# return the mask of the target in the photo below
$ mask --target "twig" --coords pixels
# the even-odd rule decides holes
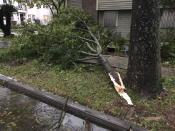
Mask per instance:
[[[90,50],[95,53],[97,53],[97,51],[91,47],[89,43],[87,42],[85,42]]]
[[[72,30],[78,30],[88,32],[88,30],[80,28],[75,28]]]
[[[90,39],[78,36],[75,37],[86,41],[87,41],[95,43],[96,42]]]
[[[59,120],[52,125],[49,130],[51,130],[51,129],[54,130],[61,127],[62,122],[64,119],[66,112],[65,113],[66,108],[69,98],[68,96],[65,103],[65,104],[62,110],[60,115]],[[57,126],[53,129],[52,128],[58,123],[58,126]]]
[[[100,40],[100,34],[98,30],[98,40]]]
[[[98,56],[98,54],[94,54],[83,51],[80,51],[80,53],[85,54],[91,56]]]
[[[101,54],[102,50],[101,46],[98,40],[94,34],[92,32],[84,20],[83,22],[85,25],[89,33],[93,39],[94,41],[93,42],[97,44],[97,48],[98,54]]]
[[[84,58],[76,60],[81,62],[82,61],[83,61],[95,59],[98,59],[98,57],[90,57],[88,58]],[[92,64],[91,62],[90,64]]]

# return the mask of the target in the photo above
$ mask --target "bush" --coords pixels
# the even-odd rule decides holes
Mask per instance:
[[[65,10],[61,10],[59,16],[54,18],[50,24],[43,26],[31,24],[25,24],[21,33],[22,35],[17,36],[13,41],[12,46],[11,44],[10,54],[15,55],[22,58],[28,58],[26,59],[36,58],[40,59],[42,61],[55,64],[60,64],[62,68],[67,68],[74,64],[75,61],[83,57],[85,57],[78,51],[83,50],[87,51],[87,48],[83,41],[77,38],[79,37],[76,36],[80,36],[86,38],[91,39],[90,35],[86,32],[82,31],[84,28],[84,26],[81,21],[82,19],[87,22],[93,33],[97,35],[100,34],[102,47],[105,47],[105,43],[104,39],[106,39],[106,34],[102,27],[96,24],[95,23],[91,17],[86,15],[82,12],[80,10],[74,9],[63,9]]]
[[[117,37],[115,33],[111,32],[111,34],[108,34],[108,41],[109,41],[107,46],[109,47],[113,47],[116,49],[114,50],[118,52],[122,52],[128,49],[125,48],[128,48],[129,44],[129,41],[127,39],[120,36],[121,37]]]
[[[161,44],[160,42],[161,48],[161,57],[163,61],[165,61],[170,60],[170,61],[175,59],[175,28],[169,28],[165,30],[166,31],[162,33],[161,36]]]

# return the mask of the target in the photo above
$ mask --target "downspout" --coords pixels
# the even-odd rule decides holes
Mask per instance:
[[[99,25],[99,10],[98,9],[99,5],[98,4],[99,0],[96,0],[96,5],[97,17],[97,22]]]

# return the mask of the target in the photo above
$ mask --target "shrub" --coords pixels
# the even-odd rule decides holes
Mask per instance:
[[[175,59],[175,28],[169,28],[165,30],[166,31],[162,33],[161,36],[161,41],[160,46],[161,44],[161,57],[163,61],[170,60],[171,60]]]
[[[91,29],[93,33],[97,35],[100,34],[102,47],[105,47],[106,41],[103,40],[107,37],[105,32],[102,27],[96,24],[95,23],[91,17],[86,15],[81,11],[76,9],[63,9],[65,10],[61,10],[59,16],[54,18],[50,24],[43,26],[31,24],[25,24],[21,33],[23,35],[20,35],[15,38],[14,38],[13,42],[11,46],[10,53],[22,58],[38,58],[42,61],[55,64],[60,64],[62,68],[67,68],[74,64],[75,61],[83,57],[85,57],[78,51],[83,50],[87,51],[87,48],[83,41],[77,38],[79,37],[76,36],[80,36],[86,38],[91,39],[90,35],[85,31],[81,31],[84,29],[84,25],[81,23],[82,19],[86,22]]]

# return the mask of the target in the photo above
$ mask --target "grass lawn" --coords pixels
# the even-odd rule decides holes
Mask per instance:
[[[123,120],[128,121],[155,131],[174,131],[175,129],[175,78],[170,78],[166,77],[162,78],[163,82],[164,91],[158,96],[154,99],[148,100],[140,99],[138,94],[134,93],[131,89],[127,89],[126,93],[127,92],[131,98],[134,104],[134,110],[129,120],[125,117],[127,113],[130,108],[127,104],[125,100],[121,98],[115,90],[107,74],[102,66],[87,65],[81,64],[77,65],[74,69],[66,70],[61,70],[59,65],[55,66],[48,65],[40,62],[36,59],[32,60],[23,59],[22,61],[18,60],[17,56],[12,56],[8,57],[8,48],[4,49],[0,49],[0,74],[16,78],[17,80],[35,87],[45,91],[52,92],[53,94],[65,97],[65,98],[69,96],[75,103],[79,103],[95,110],[97,110],[107,114],[115,116]],[[124,79],[126,72],[127,71],[119,69],[115,69],[118,70]],[[12,39],[6,39],[10,42]],[[4,38],[0,38],[0,39],[4,40]]]
[[[130,108],[125,101],[118,95],[113,86],[110,80],[103,67],[99,66],[86,65],[82,64],[78,65],[76,68],[68,70],[62,70],[57,66],[52,66],[41,63],[37,60],[33,60],[25,62],[21,62],[16,60],[10,60],[12,61],[0,62],[0,73],[9,76],[16,78],[18,80],[43,90],[54,93],[54,94],[65,97],[69,96],[74,102],[79,103],[86,106],[91,108],[117,117],[121,119],[126,120],[126,114],[129,108]],[[140,99],[137,94],[136,94],[129,89],[127,89],[127,93],[131,96],[132,100],[134,103],[134,111],[132,117],[128,121],[155,131],[160,130],[164,131],[165,130],[175,130],[175,78],[163,78],[163,83],[165,91],[155,99],[150,100]],[[119,71],[124,78],[125,72],[124,70],[115,69]],[[6,50],[2,49],[0,51],[0,56]]]

